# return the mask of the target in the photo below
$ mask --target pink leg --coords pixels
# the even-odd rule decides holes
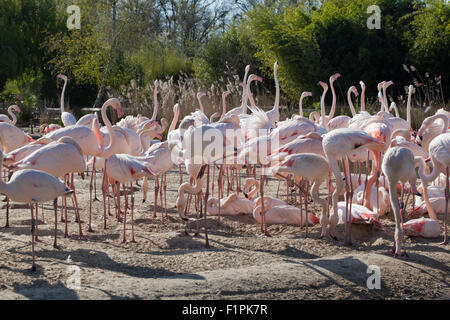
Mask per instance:
[[[449,201],[450,197],[450,193],[449,174],[449,167],[447,167],[446,170],[446,179],[445,198],[445,205],[444,224],[444,241],[440,244],[443,245],[447,245],[448,243],[448,226],[447,222],[448,206]]]
[[[36,271],[35,258],[35,235],[36,227],[35,229],[36,222],[34,218],[34,215],[33,210],[34,204],[30,203],[31,215],[31,229],[32,247],[32,270],[33,272]]]

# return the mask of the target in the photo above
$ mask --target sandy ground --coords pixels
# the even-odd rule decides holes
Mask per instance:
[[[284,299],[450,299],[450,259],[449,246],[438,245],[442,238],[430,240],[410,238],[405,241],[410,260],[396,259],[387,254],[393,243],[393,228],[392,213],[383,219],[384,231],[367,226],[353,226],[353,246],[345,247],[331,239],[320,240],[320,226],[309,228],[309,236],[305,239],[305,231],[292,226],[270,226],[271,239],[259,234],[259,226],[250,216],[224,218],[219,226],[215,217],[208,217],[207,224],[211,248],[206,249],[204,238],[194,237],[196,221],[189,222],[190,236],[181,236],[183,225],[174,207],[180,177],[176,171],[169,173],[167,182],[168,219],[162,225],[160,205],[156,221],[152,222],[153,192],[149,192],[149,200],[143,204],[140,188],[136,187],[135,231],[137,243],[117,244],[122,236],[123,224],[111,217],[107,220],[108,229],[103,231],[103,203],[96,201],[93,208],[93,233],[87,232],[89,176],[84,181],[77,177],[76,184],[86,239],[64,239],[64,223],[58,223],[59,249],[53,249],[53,208],[51,202],[44,205],[44,222],[39,209],[39,242],[36,247],[37,271],[31,272],[30,210],[26,207],[15,205],[10,214],[10,228],[0,230],[0,299],[7,299]],[[374,273],[367,270],[370,264],[380,267],[381,289],[367,288],[367,280]],[[79,232],[70,206],[69,211],[69,234],[76,236]],[[265,192],[270,195],[275,195],[278,182],[270,180]],[[0,225],[5,225],[5,209],[0,213]],[[343,240],[343,226],[338,226],[338,238]],[[79,275],[79,288],[74,280]],[[130,235],[130,224],[128,224],[128,240]],[[151,180],[150,191],[154,187]]]

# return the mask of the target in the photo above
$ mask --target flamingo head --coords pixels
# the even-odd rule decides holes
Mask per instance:
[[[339,73],[335,73],[337,74],[332,75],[329,80],[330,82],[334,82],[336,80],[340,77],[341,77],[341,74]]]
[[[359,83],[363,91],[364,89],[365,91],[366,86],[364,82],[362,81],[359,82]]]
[[[120,118],[123,116],[123,112],[119,99],[115,98],[111,98],[105,102],[105,105],[111,105],[116,111],[119,119]]]
[[[383,87],[386,81],[381,81],[383,82],[378,83],[377,87],[378,91],[382,91],[381,90]]]
[[[250,65],[247,65],[245,68],[245,72],[247,72],[248,73],[250,69]]]
[[[222,93],[222,97],[224,98],[231,94],[231,91],[226,91]]]
[[[353,86],[348,89],[357,97],[359,96],[359,93],[356,87],[354,86]]]
[[[274,64],[274,71],[278,71],[278,62],[277,60]]]
[[[410,85],[408,88],[408,92],[413,93],[415,93],[415,89],[413,85]]]
[[[154,83],[155,88],[156,88],[158,84],[158,80],[155,80]]]
[[[310,92],[303,92],[301,97],[303,98],[307,97],[311,97],[312,95],[312,93]]]
[[[180,111],[180,107],[179,103],[176,103],[173,108],[173,112],[175,113]]]
[[[384,82],[383,84],[383,88],[386,89],[390,86],[394,84],[393,81],[387,81],[389,82]]]
[[[317,84],[323,87],[322,88],[324,89],[324,91],[328,90],[328,86],[325,82],[321,81]]]
[[[208,95],[204,92],[198,92],[197,95],[197,99],[201,99],[201,97]]]
[[[63,80],[66,81],[68,80],[67,76],[62,74],[58,74],[57,77],[58,78]]]
[[[254,74],[251,74],[248,79],[247,83],[249,84],[252,81],[256,80],[262,83],[263,81],[262,77],[258,76]]]
[[[15,111],[19,113],[20,111],[21,113],[21,108],[20,110],[19,106],[15,105],[11,105],[10,108]]]

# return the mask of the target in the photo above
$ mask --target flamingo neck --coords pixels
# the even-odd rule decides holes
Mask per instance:
[[[247,82],[249,69],[246,68],[245,74],[244,75],[243,84],[244,84],[242,96],[242,101],[244,101],[246,93],[246,90],[245,85],[247,85]]]
[[[328,90],[328,88],[325,88],[321,98],[321,112],[322,124],[327,130],[328,132],[328,124],[326,120],[325,101],[325,97]]]
[[[387,87],[385,86],[383,86],[383,98],[384,110],[385,112],[389,112],[388,102],[386,93]]]
[[[156,120],[158,110],[158,106],[157,91],[157,86],[155,83],[154,94],[154,108],[151,120]]]
[[[197,99],[199,103],[199,107],[202,112],[204,113],[204,109],[203,105],[201,101],[201,97],[199,96],[197,96]]]
[[[109,156],[108,152],[109,153],[112,149],[113,145],[115,141],[115,134],[111,123],[107,116],[106,111],[107,107],[113,105],[108,104],[105,102],[106,103],[102,106],[101,111],[102,119],[105,125],[110,136],[110,140],[109,145],[102,152],[106,155],[103,157],[108,158]]]
[[[410,130],[411,128],[411,104],[412,90],[410,87],[408,94],[407,107],[407,111],[406,120],[408,124]]]
[[[15,193],[14,183],[3,182],[2,178],[1,180],[0,178],[0,193],[5,194],[7,197],[12,198],[9,196]],[[3,156],[3,152],[0,151],[0,167],[2,167],[4,155]]]
[[[348,103],[353,117],[354,116],[356,115],[356,111],[353,104],[351,96],[352,91],[350,89],[347,94]]]
[[[175,130],[177,122],[178,122],[179,114],[179,108],[176,108],[173,119],[172,120],[171,124],[169,128],[168,132],[170,132],[174,130]]]
[[[361,100],[361,112],[364,111],[365,111],[365,90],[366,90],[365,86],[362,87]]]
[[[12,111],[13,110],[13,106],[9,106],[11,107],[8,107],[8,113],[11,117],[12,119],[11,124],[15,125],[17,121],[17,119],[15,115]]]
[[[61,113],[62,115],[65,111],[64,106],[64,96],[67,83],[67,81],[68,80],[64,79],[64,83],[63,88],[61,95],[60,103]]]
[[[329,116],[328,117],[328,121],[332,119],[334,117],[336,106],[336,100],[337,102],[336,95],[334,85],[334,80],[332,81],[330,81],[330,85],[332,94],[332,105]]]
[[[272,110],[279,112],[280,93],[280,88],[279,84],[278,75],[276,69],[274,71],[274,75],[276,90],[276,94],[274,106]]]
[[[226,107],[226,95],[222,95],[222,113],[221,118],[225,117],[227,108]]]

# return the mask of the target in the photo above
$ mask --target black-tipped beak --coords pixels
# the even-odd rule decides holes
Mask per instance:
[[[245,198],[249,199],[248,198],[248,194],[244,192],[243,195],[244,193]]]

